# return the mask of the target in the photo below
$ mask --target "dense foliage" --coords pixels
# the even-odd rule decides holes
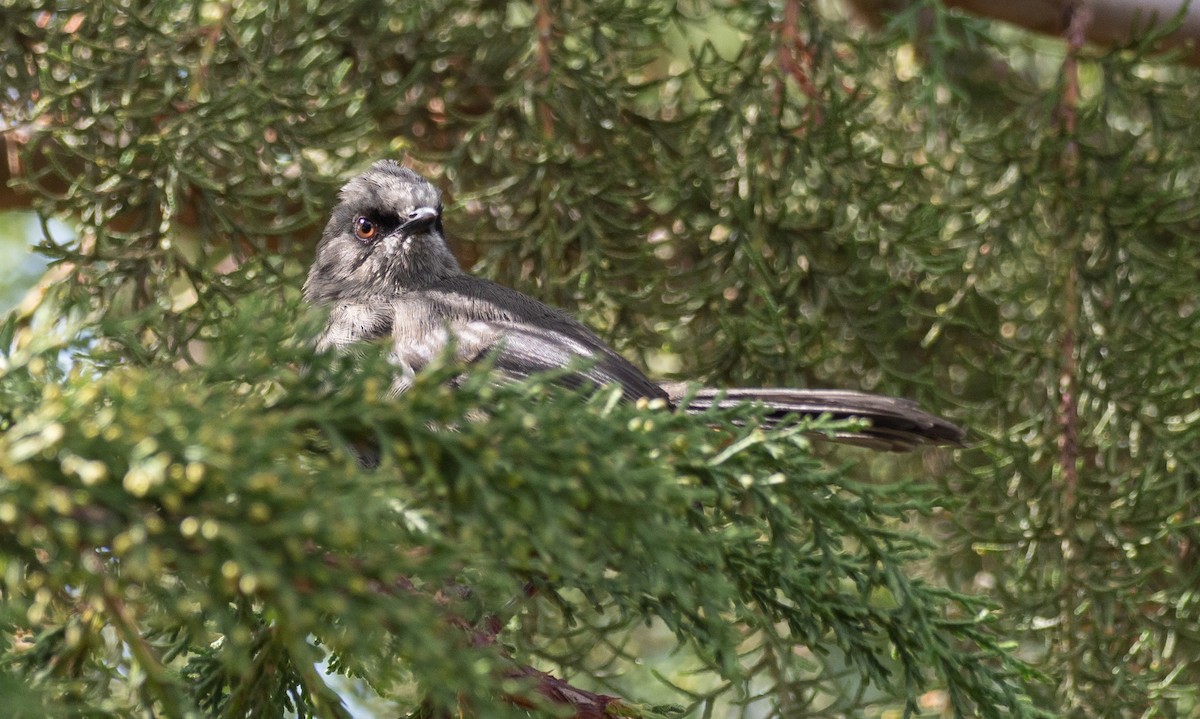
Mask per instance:
[[[18,198],[77,229],[41,245],[56,265],[0,330],[0,693],[24,715],[180,716],[510,713],[598,704],[614,715],[842,716],[897,711],[993,716],[1185,716],[1197,707],[1197,471],[1200,466],[1200,330],[1193,285],[1200,269],[1195,77],[1131,48],[1102,55],[962,18],[920,2],[874,34],[819,2],[421,1],[98,2],[57,5],[0,0],[0,67],[9,89],[0,101]],[[442,367],[392,399],[383,351],[315,357],[309,343],[322,319],[301,306],[298,290],[325,212],[346,175],[383,156],[403,158],[447,190],[447,229],[466,265],[572,311],[657,374],[729,383],[835,385],[913,397],[973,429],[972,447],[910,460],[815,448],[802,430],[829,431],[828,422],[763,432],[750,409],[698,418],[530,385],[495,388],[477,371],[455,392],[443,383],[461,368]],[[366,445],[382,454],[376,470],[355,461]]]

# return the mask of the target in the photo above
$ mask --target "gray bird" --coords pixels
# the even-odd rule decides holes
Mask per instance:
[[[453,336],[456,359],[465,364],[487,358],[504,377],[517,379],[552,370],[571,369],[562,381],[575,387],[618,385],[625,400],[662,399],[674,407],[692,412],[756,401],[768,407],[768,421],[827,414],[835,418],[857,417],[870,421],[869,428],[841,433],[835,439],[872,448],[900,451],[923,445],[961,444],[964,430],[924,410],[910,400],[842,390],[696,388],[684,383],[657,384],[577,320],[518,291],[464,272],[444,241],[440,192],[430,181],[393,161],[381,161],[345,185],[324,232],[303,290],[306,300],[330,309],[328,323],[318,341],[318,349],[343,348],[358,342],[391,337],[391,358],[400,370],[395,388],[402,391],[425,365],[440,354]]]

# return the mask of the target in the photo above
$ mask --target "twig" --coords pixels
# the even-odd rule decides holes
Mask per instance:
[[[1079,230],[1073,217],[1066,217],[1063,248],[1067,264],[1063,288],[1063,331],[1059,348],[1060,356],[1058,423],[1059,466],[1062,486],[1060,529],[1062,561],[1068,566],[1075,557],[1074,532],[1078,495],[1079,471],[1079,441],[1077,335],[1080,308],[1078,295],[1079,289],[1078,257],[1076,237]],[[1084,44],[1090,13],[1085,0],[1080,0],[1069,7],[1065,16],[1067,51],[1061,70],[1063,81],[1063,94],[1059,110],[1062,128],[1066,141],[1062,156],[1063,174],[1068,187],[1076,187],[1078,180],[1079,149],[1077,139],[1077,108],[1080,97],[1078,66],[1078,56]],[[1076,587],[1072,570],[1068,567],[1063,574],[1059,611],[1063,621],[1059,636],[1064,656],[1070,654],[1079,634],[1076,624],[1077,617],[1074,606]],[[1068,685],[1075,680],[1070,672],[1064,677]]]
[[[551,59],[552,46],[553,18],[548,0],[537,0],[535,25],[537,32],[537,52],[538,68],[544,85],[550,74],[552,68]],[[550,108],[545,102],[540,102],[539,107],[539,115],[544,136],[548,137],[552,135],[554,130],[553,118]]]
[[[1079,446],[1078,441],[1078,411],[1077,342],[1076,331],[1079,315],[1078,284],[1078,269],[1074,252],[1070,252],[1063,290],[1064,298],[1063,334],[1060,346],[1061,368],[1059,379],[1059,462],[1064,488],[1063,498],[1064,522],[1071,523],[1077,499]],[[1083,46],[1091,14],[1086,2],[1077,2],[1068,9],[1066,35],[1068,50],[1061,71],[1064,83],[1063,96],[1060,108],[1062,127],[1067,141],[1063,153],[1063,170],[1069,184],[1076,184],[1079,153],[1077,138],[1077,107],[1079,100],[1078,54]]]
[[[178,693],[177,680],[162,663],[137,626],[136,622],[121,598],[112,591],[112,580],[106,576],[101,594],[102,601],[110,617],[114,628],[138,665],[146,673],[146,686],[157,695],[163,706],[165,716],[177,717],[185,715]]]
[[[779,43],[777,49],[777,63],[783,75],[794,80],[809,100],[806,110],[806,115],[811,124],[820,124],[822,120],[821,108],[818,101],[820,93],[812,81],[811,74],[814,64],[813,52],[803,38],[798,28],[800,11],[803,0],[788,0],[784,9],[784,16],[779,26]],[[776,99],[778,107],[782,110],[786,87],[786,79],[781,79],[777,85]]]

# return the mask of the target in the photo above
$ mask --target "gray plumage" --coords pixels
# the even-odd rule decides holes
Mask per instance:
[[[456,359],[467,364],[488,357],[501,374],[515,379],[570,366],[574,368],[563,381],[574,386],[619,384],[625,399],[660,398],[676,406],[686,398],[685,410],[699,412],[715,405],[760,401],[768,406],[768,420],[779,421],[792,416],[860,417],[873,423],[868,429],[838,435],[837,439],[881,449],[904,450],[922,444],[958,444],[964,431],[905,400],[848,391],[777,389],[689,389],[683,384],[659,385],[575,319],[513,289],[465,273],[447,247],[442,230],[440,192],[422,176],[391,161],[381,161],[345,185],[323,235],[303,290],[307,301],[330,308],[328,323],[318,342],[318,348],[345,348],[354,343],[391,336],[391,359],[401,371],[395,386],[401,391],[425,365],[440,354],[453,336]]]

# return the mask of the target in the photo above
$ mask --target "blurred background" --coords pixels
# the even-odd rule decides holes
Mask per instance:
[[[46,268],[46,260],[33,250],[43,236],[37,215],[30,212],[11,211],[0,213],[0,281],[0,311],[6,313],[13,308]],[[65,234],[67,228],[61,227]]]

